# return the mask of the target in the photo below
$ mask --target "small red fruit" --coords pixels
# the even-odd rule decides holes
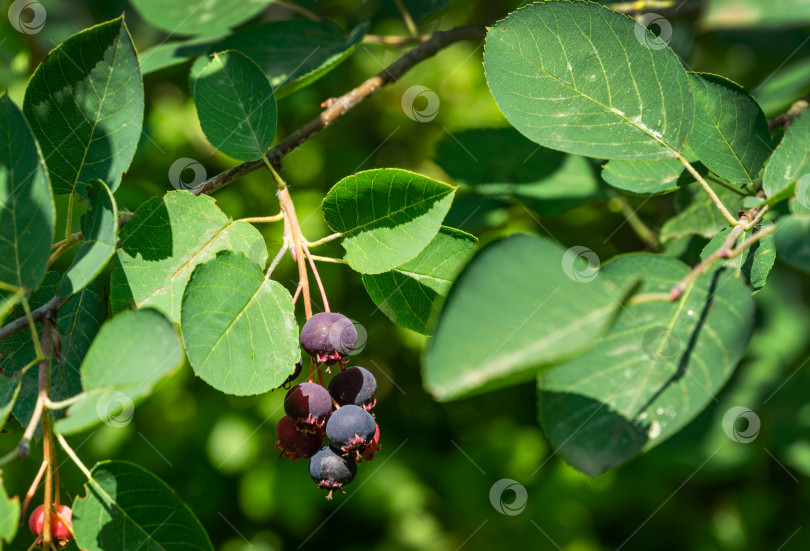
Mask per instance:
[[[54,505],[51,514],[51,532],[54,540],[71,540],[72,518],[72,510],[67,505]],[[32,533],[36,536],[40,536],[42,532],[44,521],[44,505],[40,505],[34,510],[29,519],[29,527]],[[57,513],[62,517],[60,519]]]

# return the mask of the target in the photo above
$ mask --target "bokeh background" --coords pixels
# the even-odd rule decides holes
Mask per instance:
[[[300,549],[482,550],[486,549],[645,550],[797,550],[810,548],[810,401],[808,277],[778,263],[758,299],[754,337],[733,378],[712,404],[686,429],[651,452],[608,474],[591,480],[552,455],[536,421],[535,390],[531,384],[449,404],[436,403],[421,387],[420,356],[425,338],[395,326],[370,302],[358,275],[341,265],[320,265],[332,306],[366,327],[369,342],[355,363],[369,367],[379,382],[377,415],[384,447],[373,462],[361,465],[356,481],[331,503],[310,481],[305,462],[294,464],[278,458],[273,428],[282,414],[283,390],[247,399],[225,396],[201,382],[186,365],[137,408],[130,423],[118,428],[105,425],[70,440],[88,466],[107,458],[128,459],[146,467],[170,484],[198,515],[218,549],[229,551]],[[402,81],[381,91],[284,160],[284,169],[306,234],[311,240],[328,234],[318,206],[329,187],[352,172],[379,167],[402,167],[451,182],[432,159],[439,143],[466,129],[507,126],[488,91],[482,71],[482,43],[466,42],[452,46],[408,73]],[[753,93],[770,117],[810,90],[810,34],[807,27],[707,31],[700,23],[700,2],[687,2],[682,12],[665,12],[672,25],[671,45],[693,70],[713,72],[734,79]],[[168,169],[180,157],[197,159],[211,176],[236,164],[211,148],[201,131],[188,91],[189,62],[147,75],[144,134],[133,164],[116,195],[120,209],[133,210],[149,197],[169,191]],[[525,206],[462,188],[446,223],[477,235],[483,244],[507,232],[525,231],[556,236],[566,246],[583,245],[603,259],[646,247],[621,214],[622,200],[607,188],[602,199],[555,216],[540,215]],[[46,53],[74,32],[125,13],[138,51],[163,41],[165,34],[148,26],[124,0],[42,0],[48,20],[36,35],[17,34],[4,18],[10,2],[3,0],[0,27],[0,84],[20,106],[30,74]],[[399,57],[404,50],[364,42],[354,55],[323,79],[279,101],[279,140],[318,114],[321,101],[346,92]],[[305,0],[300,4],[348,29],[367,19],[374,34],[408,34],[392,0],[351,1]],[[214,195],[219,206],[233,218],[268,215],[278,212],[272,180],[259,170]],[[491,24],[519,5],[518,0],[455,2],[452,10],[421,23],[423,32],[465,24]],[[434,90],[441,102],[436,118],[423,124],[406,117],[401,106],[402,92],[416,83]],[[753,409],[762,423],[755,441],[741,445],[725,435],[721,421],[726,410],[739,405]],[[502,515],[490,501],[491,485],[506,477],[525,487],[528,503],[518,515]],[[678,210],[677,199],[672,195],[652,199],[623,198],[654,229]],[[3,474],[10,494],[24,493],[39,464],[36,460],[10,464]],[[693,263],[706,240],[695,237],[668,242],[664,252]],[[61,471],[64,501],[82,492],[82,474],[67,461]],[[0,438],[0,454],[17,444],[22,429],[15,421]],[[290,9],[275,4],[250,24],[296,16]],[[297,278],[293,262],[286,259],[275,274],[292,291]],[[280,227],[262,226],[272,256],[281,244]],[[30,543],[22,532],[10,549],[26,549]],[[319,253],[340,257],[340,246],[329,244]],[[64,224],[65,196],[58,197],[59,227]],[[515,495],[507,490],[501,498],[508,505]],[[71,260],[67,254],[56,267],[65,268]],[[498,159],[481,159],[484,170]]]

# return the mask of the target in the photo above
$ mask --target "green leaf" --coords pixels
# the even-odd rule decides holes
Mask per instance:
[[[60,310],[57,317],[57,323],[61,344],[61,361],[51,361],[51,386],[49,395],[53,401],[63,401],[81,392],[80,364],[107,315],[106,305],[99,295],[99,281],[93,281],[79,292],[72,296]],[[26,328],[0,341],[0,353],[4,357],[1,364],[5,373],[16,373],[37,357],[31,338],[31,333]],[[20,391],[13,408],[13,414],[23,426],[27,425],[33,413],[38,393],[38,370],[35,365],[24,374]],[[32,293],[29,302],[32,309],[42,306],[55,295],[62,277],[61,272],[47,272],[39,289]],[[25,315],[21,307],[14,312],[15,317]],[[36,325],[38,334],[42,335],[42,325],[39,321]],[[56,417],[60,416],[63,410],[57,410]]]
[[[122,175],[129,167],[140,139],[143,121],[144,95],[138,59],[125,23],[122,17],[81,31],[55,48],[38,67],[26,89],[24,104],[25,115],[41,145],[55,193],[66,194],[76,190],[78,184],[86,184],[97,178],[105,181],[113,192],[118,188]]]
[[[96,179],[91,185],[88,194],[90,207],[82,217],[81,225],[84,238],[77,253],[72,262],[64,274],[58,292],[58,296],[67,296],[75,293],[82,289],[100,273],[114,254],[116,250],[118,226],[118,214],[116,202],[111,192],[104,182]]]
[[[190,2],[186,0],[132,0],[132,5],[141,17],[152,26],[167,31],[172,35],[189,35],[208,34],[236,26],[253,18],[263,11],[273,0],[204,0],[197,2]]]
[[[260,265],[267,262],[267,250],[263,237],[256,228],[245,222],[233,221],[216,206],[213,198],[204,195],[198,197],[188,192],[172,191],[161,197],[152,198],[141,205],[121,232],[122,247],[117,254],[111,279],[111,305],[114,313],[132,307],[153,307],[161,311],[173,321],[179,322],[182,293],[195,266],[214,257],[218,251],[225,249],[241,252]]]
[[[721,271],[700,275],[678,302],[652,301],[630,305],[621,310],[613,328],[587,353],[541,374],[538,379],[539,420],[552,446],[571,465],[590,476],[602,474],[662,442],[682,428],[710,403],[731,375],[747,346],[753,319],[753,299],[742,281]],[[675,259],[641,253],[623,256],[605,265],[601,274],[619,286],[641,275],[642,283],[639,293],[667,293],[690,271],[687,266]]]
[[[566,249],[544,238],[518,234],[496,241],[480,250],[461,273],[449,293],[423,360],[423,378],[425,387],[439,400],[451,400],[473,393],[483,392],[531,380],[540,366],[562,360],[588,347],[595,337],[607,329],[620,302],[623,291],[607,283],[597,272],[598,260],[592,252],[583,248]]]
[[[181,322],[183,337],[189,360],[196,373],[213,387],[227,394],[244,395],[261,394],[278,387],[291,375],[300,356],[298,332],[291,295],[282,285],[265,277],[261,269],[245,256],[223,251],[214,258],[196,268],[189,281],[183,297]]]
[[[212,145],[231,157],[244,161],[260,159],[271,144],[276,133],[277,117],[276,101],[269,81],[257,64],[239,51],[227,51],[215,55],[197,79],[194,88],[194,98],[201,126]]]
[[[723,77],[704,73],[688,73],[694,94],[696,112],[693,132],[689,138],[689,144],[701,162],[713,172],[732,183],[755,184],[758,174],[770,152],[770,131],[764,114],[754,99],[739,85]]]
[[[673,158],[681,150],[692,127],[694,104],[686,73],[677,57],[662,40],[631,18],[590,2],[543,2],[520,8],[489,29],[486,40],[484,66],[488,85],[499,107],[511,124],[527,137],[543,146],[571,153],[607,159],[651,160]]]
[[[367,274],[374,274],[388,271],[412,259],[427,246],[437,233],[453,199],[455,187],[412,172],[398,169],[378,169],[365,171],[344,178],[329,191],[322,204],[325,220],[333,230],[343,234],[342,244],[346,251],[346,259],[354,270]]]
[[[791,265],[806,272],[810,272],[810,215],[794,214],[781,217],[777,222],[777,228],[774,235],[777,257]]]
[[[431,242],[412,260],[389,272],[374,275],[364,274],[362,278],[365,288],[376,305],[390,319],[401,326],[423,334],[428,334],[430,317],[435,304],[447,294],[457,274],[472,256],[477,246],[477,238],[459,230],[443,226]]]
[[[687,171],[684,166],[678,159],[666,159],[668,160],[649,161],[612,160],[605,164],[602,171],[602,178],[613,187],[627,192],[639,195],[669,193],[695,180]]]
[[[763,175],[763,190],[770,199],[789,187],[810,168],[810,110],[805,110],[787,129],[781,141],[774,151],[765,167]]]
[[[115,427],[125,425],[131,420],[134,404],[148,396],[156,385],[182,365],[184,357],[181,344],[175,326],[158,311],[150,309],[122,312],[104,323],[89,348],[81,364],[81,382],[85,397],[70,407],[65,416],[56,423],[55,429],[62,434],[70,434],[86,430],[101,422]]]
[[[0,97],[0,260],[0,282],[23,288],[36,289],[39,285],[45,272],[54,230],[54,202],[47,174],[39,149],[31,131],[18,108],[12,102],[4,92]]]
[[[237,50],[245,54],[258,64],[269,78],[277,100],[317,80],[335,68],[352,54],[359,46],[368,28],[367,24],[358,25],[347,35],[337,26],[327,21],[287,20],[267,23],[240,31],[213,46],[210,51]],[[198,77],[192,73],[192,80]]]
[[[472,186],[477,193],[505,200],[516,200],[543,215],[551,215],[562,212],[603,196],[593,169],[589,161],[578,156],[567,156],[557,151],[540,147],[527,139],[513,128],[481,129],[455,133],[440,144],[436,162],[458,182]]]
[[[726,266],[742,273],[754,291],[757,291],[763,287],[773,266],[776,256],[773,233],[761,239],[745,249],[735,257],[718,261],[717,266]],[[719,249],[732,230],[727,227],[713,237],[700,253],[700,259],[704,260]],[[742,234],[733,246],[738,246],[747,238],[760,229],[773,225],[769,222],[764,222],[760,228]]]
[[[188,506],[180,500],[174,490],[152,473],[135,464],[124,461],[105,461],[96,465],[91,472],[92,478],[85,484],[86,496],[77,498],[73,504],[73,527],[78,547],[87,551],[127,551],[139,549],[157,549],[172,550],[181,549],[214,550],[212,545],[202,525]]]
[[[676,199],[681,207],[681,212],[664,223],[659,234],[662,241],[667,241],[674,238],[695,234],[710,238],[729,225],[728,221],[724,218],[708,194],[702,187],[695,183],[677,192]],[[730,212],[734,213],[742,208],[743,196],[738,192],[727,187],[709,182],[710,186]]]
[[[15,403],[20,390],[22,377],[16,373],[10,376],[0,373],[0,430],[2,430]]]
[[[218,28],[214,33],[195,37],[185,40],[159,43],[144,51],[138,56],[143,75],[148,74],[183,63],[206,52],[216,42],[228,35]]]
[[[9,498],[3,485],[1,476],[0,479],[0,542],[10,543],[16,535],[19,523],[20,514],[20,505],[18,497]]]
[[[772,0],[765,2],[758,0],[708,0],[700,23],[707,28],[718,29],[752,27],[770,27],[801,26],[810,22],[810,7],[805,0]]]

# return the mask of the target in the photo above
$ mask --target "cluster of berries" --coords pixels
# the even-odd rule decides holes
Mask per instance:
[[[329,491],[326,499],[331,499],[333,491],[340,490],[355,478],[358,462],[373,460],[374,453],[379,450],[380,429],[370,412],[376,404],[376,380],[368,370],[358,366],[347,368],[343,365],[357,344],[357,332],[352,322],[342,314],[326,312],[312,316],[303,327],[300,338],[301,346],[313,358],[321,384],[315,383],[311,371],[309,381],[296,385],[288,391],[284,401],[285,415],[276,426],[276,448],[281,451],[281,456],[292,460],[309,459],[309,474],[319,487]],[[323,384],[321,365],[327,369],[336,363],[341,370],[330,379],[327,391]],[[330,441],[324,446],[324,436]]]
[[[72,529],[72,510],[67,505],[53,505],[51,509],[51,533],[53,541],[56,547],[60,549],[64,548],[73,538]],[[32,513],[29,519],[29,527],[32,533],[38,538],[41,536],[44,524],[44,505],[39,505]],[[42,540],[38,539],[36,543],[36,547],[42,547]]]

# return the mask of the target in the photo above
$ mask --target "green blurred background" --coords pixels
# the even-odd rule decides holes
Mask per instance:
[[[132,422],[121,428],[103,427],[70,440],[87,465],[106,458],[128,459],[144,466],[168,482],[201,519],[218,550],[232,551],[325,548],[451,550],[459,549],[678,550],[810,549],[810,484],[810,420],[808,350],[808,277],[779,264],[758,296],[755,336],[734,377],[709,408],[677,436],[622,468],[592,480],[569,467],[549,450],[536,421],[535,390],[531,384],[455,403],[437,404],[421,388],[419,360],[424,338],[397,327],[375,308],[357,275],[344,266],[323,263],[321,270],[333,308],[360,322],[369,333],[366,348],[355,360],[373,371],[379,383],[377,415],[384,447],[373,462],[361,465],[356,481],[330,503],[309,479],[305,464],[280,460],[274,448],[274,426],[282,414],[283,390],[252,398],[227,397],[207,386],[186,366],[135,411]],[[453,46],[409,72],[401,82],[386,88],[283,161],[306,236],[313,240],[328,234],[318,206],[327,189],[343,177],[365,168],[402,167],[450,181],[432,159],[438,143],[465,129],[507,126],[486,87],[482,69],[482,43],[464,42]],[[693,70],[716,72],[737,81],[754,93],[769,117],[779,113],[810,89],[810,36],[806,28],[704,32],[691,2],[682,14],[672,15],[672,46]],[[210,177],[236,163],[213,150],[203,136],[187,89],[188,63],[147,75],[144,132],[138,153],[116,196],[121,210],[133,210],[148,197],[169,191],[168,168],[176,159],[187,156],[203,163]],[[446,223],[478,235],[483,243],[507,232],[526,231],[552,235],[566,244],[591,247],[603,259],[645,247],[621,215],[621,205],[608,189],[603,199],[556,216],[541,216],[519,204],[499,201],[462,188]],[[45,54],[71,34],[124,12],[139,52],[166,37],[143,22],[124,0],[43,1],[48,20],[38,35],[17,34],[5,20],[6,0],[0,25],[0,83],[20,106],[28,77]],[[318,82],[279,101],[279,140],[317,115],[321,101],[346,92],[402,55],[402,50],[364,43],[350,59]],[[303,5],[348,29],[370,18],[372,34],[407,34],[393,1],[309,1]],[[265,171],[257,171],[214,195],[219,206],[233,218],[277,213],[273,184]],[[422,24],[423,32],[465,24],[492,24],[520,4],[516,1],[456,2],[451,10]],[[427,124],[405,117],[400,104],[403,91],[416,83],[437,92],[441,102],[437,117]],[[761,420],[761,432],[751,444],[739,444],[726,436],[720,422],[728,408],[740,405],[753,409]],[[490,502],[490,487],[505,477],[525,486],[529,502],[519,515],[501,515]],[[655,229],[677,210],[672,195],[652,199],[625,197],[643,220]],[[39,463],[32,459],[10,465],[3,474],[10,494],[24,493]],[[669,243],[666,252],[693,263],[705,240],[690,237]],[[82,474],[68,463],[61,472],[64,501],[82,491]],[[289,9],[276,5],[247,25],[295,16]],[[292,291],[298,274],[288,258],[275,274]],[[0,454],[15,447],[22,429],[11,422],[11,434],[0,435]],[[262,226],[272,256],[281,244],[280,228]],[[25,549],[31,543],[22,531],[11,549]],[[339,257],[340,246],[329,244],[319,253]],[[515,495],[509,490],[502,497],[507,505]],[[57,202],[64,222],[64,195]]]

